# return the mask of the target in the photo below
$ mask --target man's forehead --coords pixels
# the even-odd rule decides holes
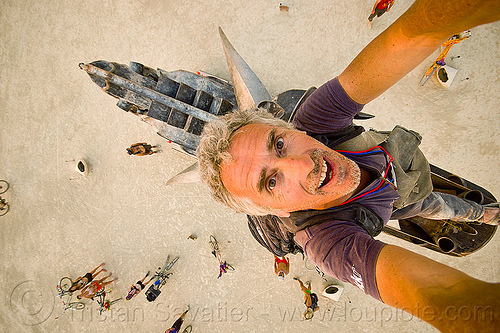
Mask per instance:
[[[260,141],[265,140],[269,137],[269,132],[273,131],[273,127],[266,124],[249,124],[242,127],[235,131],[229,141],[229,152],[234,158],[233,154],[238,152],[239,150],[244,149],[250,144],[254,144],[258,145]]]
[[[230,139],[230,149],[233,142],[237,141],[244,144],[242,141],[250,140],[251,142],[255,142],[261,140],[265,140],[266,146],[269,151],[272,147],[271,143],[274,142],[275,137],[279,134],[286,131],[296,131],[296,130],[288,128],[266,124],[258,123],[253,123],[244,126],[235,131]]]
[[[259,156],[267,154],[272,147],[271,139],[273,141],[277,129],[273,126],[265,124],[250,124],[244,126],[236,131],[231,139],[230,145],[228,151],[231,157],[222,163],[221,174],[222,180],[227,189],[234,194],[240,195],[251,188],[256,191],[258,182],[261,177],[263,167],[262,162]]]

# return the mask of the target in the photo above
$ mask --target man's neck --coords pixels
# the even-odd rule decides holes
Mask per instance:
[[[361,174],[360,178],[360,182],[358,186],[352,194],[351,197],[359,193],[372,183],[375,179],[376,178],[371,172],[367,171],[362,168],[360,168]]]

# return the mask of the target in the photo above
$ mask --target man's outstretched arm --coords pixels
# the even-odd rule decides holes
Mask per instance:
[[[384,92],[403,77],[424,60],[438,48],[444,40],[457,33],[479,25],[495,21],[500,19],[500,0],[417,0],[401,17],[365,47],[338,78],[344,89],[355,102],[366,104]]]
[[[385,304],[402,309],[418,317],[444,332],[493,332],[500,327],[500,284],[491,284],[473,278],[457,270],[397,246],[385,245],[379,255],[376,266],[376,279],[380,295]]]

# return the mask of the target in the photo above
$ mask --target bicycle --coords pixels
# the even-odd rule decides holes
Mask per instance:
[[[73,293],[69,291],[72,285],[72,280],[68,277],[63,277],[59,282],[56,287],[58,291],[57,297],[60,298],[63,304],[63,314],[69,309],[74,310],[83,310],[86,305],[82,302],[71,302]],[[66,296],[66,300],[62,299]],[[55,318],[56,320],[59,316]]]
[[[161,287],[166,284],[167,279],[174,273],[168,272],[178,260],[180,257],[176,257],[169,263],[169,255],[168,255],[164,265],[156,271],[151,280],[155,280],[154,282],[148,289],[145,293],[146,297],[149,302],[154,302],[161,292]]]
[[[218,278],[220,278],[223,274],[228,272],[229,271],[234,271],[234,268],[229,264],[225,261],[222,260],[221,254],[219,249],[219,245],[217,241],[213,235],[211,235],[210,238],[209,243],[212,249],[212,254],[218,259],[219,263],[219,274]]]
[[[118,302],[122,299],[121,297],[117,299],[111,301],[105,299],[106,295],[111,292],[111,288],[107,293],[105,290],[100,291],[93,299],[94,300],[95,299],[97,303],[99,306],[99,314],[102,315],[103,310],[111,310],[111,305],[112,305]]]
[[[0,195],[0,216],[2,216],[8,213],[10,207],[8,202],[3,198]],[[9,188],[9,184],[8,182],[4,180],[0,180],[0,194],[2,194],[6,192]]]

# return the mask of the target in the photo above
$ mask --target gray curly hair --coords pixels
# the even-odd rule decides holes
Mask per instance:
[[[214,199],[238,212],[254,215],[262,215],[273,214],[276,212],[269,207],[258,205],[253,202],[248,198],[244,197],[238,197],[231,194],[224,185],[221,178],[221,167],[223,162],[232,158],[228,151],[233,134],[239,129],[246,125],[257,123],[277,127],[293,129],[293,125],[275,117],[265,109],[257,108],[246,110],[238,110],[221,117],[217,120],[205,125],[196,154],[198,159],[201,181],[207,184]]]

